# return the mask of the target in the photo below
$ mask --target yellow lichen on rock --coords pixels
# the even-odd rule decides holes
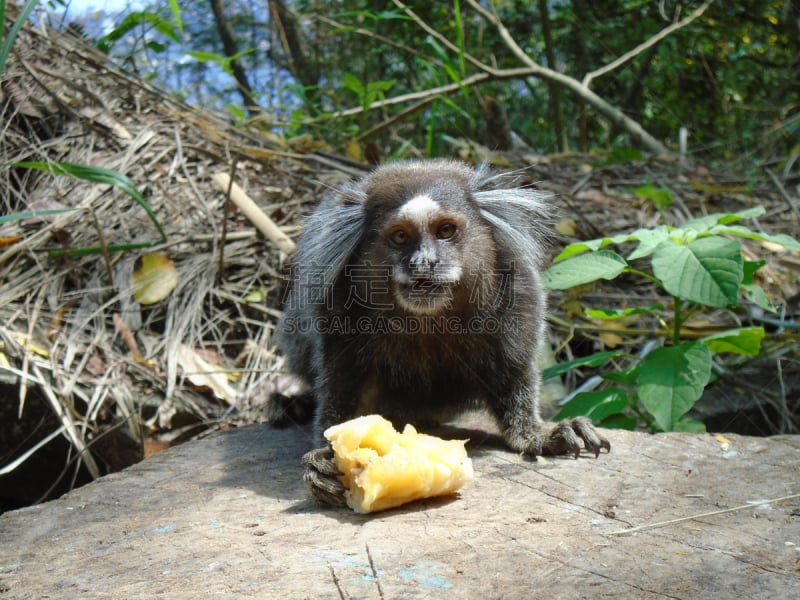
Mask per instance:
[[[389,421],[377,414],[357,418],[329,428],[324,433],[333,448],[336,465],[342,474],[341,478],[347,490],[346,502],[355,512],[366,513],[387,509],[418,499],[454,493],[473,478],[473,467],[465,449],[465,440],[444,440],[434,436],[418,433],[412,425],[406,425],[402,433],[397,432]]]

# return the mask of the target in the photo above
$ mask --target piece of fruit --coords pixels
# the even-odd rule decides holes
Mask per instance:
[[[474,477],[473,468],[465,449],[465,440],[444,440],[434,436],[418,433],[412,425],[406,425],[402,433],[397,432],[389,421],[377,414],[357,418],[329,428],[324,433],[333,448],[336,465],[342,474],[340,478],[347,489],[346,502],[355,512],[366,513],[394,507],[418,499],[454,493]]]

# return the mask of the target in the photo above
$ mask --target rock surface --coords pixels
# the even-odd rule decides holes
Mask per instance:
[[[173,448],[117,474],[110,475],[52,502],[0,515],[0,598],[193,598],[219,596],[272,598],[597,598],[800,597],[800,449],[800,436],[753,438],[730,435],[728,443],[709,435],[608,432],[612,453],[532,462],[502,449],[491,436],[472,430],[448,430],[451,437],[470,437],[476,477],[457,497],[430,500],[367,516],[321,507],[308,500],[299,460],[310,442],[307,430],[275,430],[253,425]]]

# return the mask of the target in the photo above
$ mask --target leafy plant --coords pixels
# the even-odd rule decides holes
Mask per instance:
[[[586,415],[608,426],[631,428],[642,422],[653,430],[703,431],[703,424],[684,416],[701,396],[705,387],[712,379],[714,354],[730,353],[757,356],[765,333],[762,327],[733,328],[698,340],[684,340],[683,325],[688,317],[704,307],[715,308],[736,307],[741,294],[765,310],[774,310],[764,290],[755,282],[754,275],[765,261],[748,261],[743,258],[740,238],[770,242],[795,251],[800,250],[800,243],[787,235],[769,235],[746,228],[740,221],[760,216],[765,210],[760,206],[733,213],[713,214],[689,221],[680,227],[662,226],[651,229],[640,229],[632,233],[571,244],[561,252],[545,275],[545,286],[551,289],[566,289],[603,279],[610,280],[624,274],[643,278],[661,287],[672,298],[671,315],[661,304],[622,309],[586,309],[587,317],[608,320],[627,318],[639,314],[650,314],[656,318],[666,344],[639,358],[615,351],[606,351],[555,366],[545,371],[544,378],[551,377],[582,366],[600,367],[614,359],[626,367],[601,375],[611,385],[604,390],[577,393],[562,409],[557,418]],[[651,196],[660,209],[668,202],[667,191],[640,188],[642,198]],[[626,258],[607,247],[631,242],[638,244]],[[649,259],[649,268],[638,268]]]
[[[135,11],[128,14],[118,26],[97,41],[97,46],[101,51],[108,53],[118,41],[122,39],[130,32],[144,25],[154,28],[158,32],[174,42],[180,42],[179,30],[182,30],[182,21],[180,21],[180,12],[175,13],[172,3],[174,23],[155,12],[147,11]],[[166,46],[154,40],[148,40],[145,45],[150,50],[156,52],[163,52]],[[178,27],[177,32],[173,24]]]
[[[347,72],[343,74],[342,87],[352,92],[358,97],[360,106],[365,109],[369,107],[373,102],[384,98],[384,93],[390,91],[397,81],[393,80],[384,80],[364,82],[352,73]]]

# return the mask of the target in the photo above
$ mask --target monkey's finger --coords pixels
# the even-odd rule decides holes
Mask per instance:
[[[572,453],[575,459],[579,457],[582,447],[579,439],[569,422],[560,422],[551,430],[543,446],[542,450],[543,454],[552,455],[560,455]]]
[[[334,478],[341,474],[335,464],[333,450],[329,446],[320,448],[307,452],[302,458],[302,463],[308,472],[310,468],[322,475]]]
[[[318,502],[337,507],[342,507],[346,505],[344,493],[344,489],[332,491],[327,487],[323,487],[314,483],[310,483],[310,494]],[[322,479],[317,481],[322,484]]]
[[[571,427],[577,435],[582,439],[587,450],[593,451],[597,459],[601,450],[603,447],[610,453],[610,442],[601,434],[597,431],[589,419],[582,417],[577,417],[570,422]]]

